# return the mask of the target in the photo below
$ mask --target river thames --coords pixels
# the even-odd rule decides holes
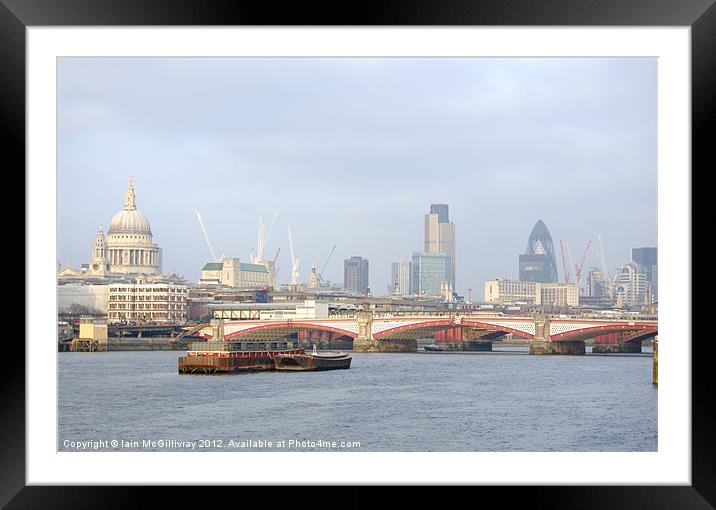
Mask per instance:
[[[177,374],[177,359],[183,351],[58,353],[58,451],[73,451],[477,451],[508,452],[657,451],[657,389],[652,384],[652,361],[650,347],[642,354],[563,356],[529,356],[525,347],[496,347],[500,351],[489,353],[465,352],[400,354],[354,353],[350,370],[293,373],[269,372],[212,376]]]

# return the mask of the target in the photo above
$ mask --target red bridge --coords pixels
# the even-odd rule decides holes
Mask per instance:
[[[352,316],[317,319],[216,320],[199,331],[199,335],[207,339],[219,337],[226,341],[240,339],[269,341],[303,332],[325,332],[320,337],[335,340],[353,340],[354,350],[374,351],[403,350],[413,350],[417,339],[431,336],[438,332],[454,332],[441,335],[444,341],[464,343],[468,349],[472,345],[475,350],[487,350],[475,346],[490,344],[507,334],[529,341],[535,345],[555,352],[576,353],[573,349],[583,350],[584,340],[595,339],[597,344],[640,347],[641,341],[658,335],[658,322],[652,318],[644,319],[610,319],[586,317],[518,317],[472,313],[426,313],[409,315],[405,314],[359,312]]]

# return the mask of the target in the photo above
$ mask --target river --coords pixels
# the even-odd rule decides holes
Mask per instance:
[[[529,356],[525,347],[504,347],[493,353],[354,353],[350,370],[299,373],[267,372],[213,376],[177,374],[177,358],[184,353],[176,351],[58,353],[59,410],[58,451],[500,451],[657,451],[657,390],[652,384],[652,362],[651,353],[569,356]]]

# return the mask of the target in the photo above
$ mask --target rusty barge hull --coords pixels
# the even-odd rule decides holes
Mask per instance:
[[[261,352],[204,352],[190,351],[184,356],[178,358],[178,373],[183,374],[225,374],[243,372],[275,370],[275,365],[273,359],[277,354],[301,354],[306,351],[300,348],[295,350],[273,352],[269,351]]]
[[[276,371],[318,371],[325,370],[346,369],[350,368],[351,360],[351,356],[347,355],[338,357],[325,357],[302,354],[297,355],[282,355],[276,356],[273,360]]]
[[[186,356],[178,358],[178,372],[181,374],[224,374],[242,372],[274,370],[274,365],[273,360],[268,356],[248,358],[227,358],[208,356]]]

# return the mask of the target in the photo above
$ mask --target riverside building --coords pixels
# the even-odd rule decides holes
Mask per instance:
[[[259,289],[273,286],[272,276],[276,271],[270,272],[268,266],[264,264],[243,263],[237,258],[225,258],[220,262],[211,262],[204,265],[199,283],[201,285],[220,285],[233,288],[254,289]]]
[[[128,321],[169,323],[184,322],[187,318],[187,300],[188,290],[186,286],[166,283],[148,282],[138,279],[136,283],[130,284],[122,283],[110,284],[108,290],[108,322],[124,322]]]
[[[485,303],[522,303],[546,306],[579,306],[579,292],[576,284],[530,282],[501,279],[494,279],[485,281],[484,298]]]

